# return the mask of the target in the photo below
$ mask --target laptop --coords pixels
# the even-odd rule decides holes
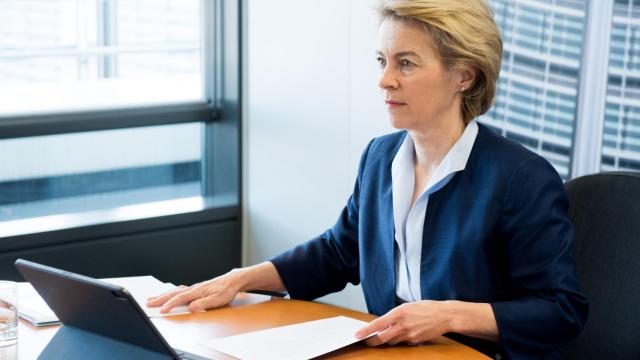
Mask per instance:
[[[84,276],[24,260],[18,259],[14,264],[23,276],[36,290],[53,311],[63,324],[37,359],[63,359],[67,360],[86,359],[138,359],[142,360],[171,359],[192,359],[199,360],[207,358],[175,349],[171,347],[125,288]]]

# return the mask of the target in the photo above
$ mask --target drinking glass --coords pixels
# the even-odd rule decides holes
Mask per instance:
[[[0,347],[2,347],[16,344],[18,335],[18,288],[17,283],[9,281],[0,281]]]

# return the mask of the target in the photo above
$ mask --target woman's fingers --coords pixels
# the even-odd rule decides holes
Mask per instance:
[[[401,330],[399,326],[395,325],[391,325],[391,326],[382,332],[381,332],[376,335],[370,337],[365,340],[366,345],[371,346],[378,346],[386,343],[390,340],[400,336]]]
[[[149,307],[157,307],[163,305],[166,301],[180,293],[187,291],[188,287],[182,285],[178,287],[158,296],[153,297],[149,298],[146,304]]]
[[[229,281],[230,277],[225,275],[213,279],[195,284],[189,287],[181,286],[157,297],[149,298],[146,306],[153,307],[161,306],[159,312],[163,314],[168,312],[173,308],[180,305],[189,304],[190,311],[195,312],[226,305],[229,302],[235,297],[237,291],[235,286]]]
[[[361,339],[365,338],[372,334],[383,330],[387,328],[395,322],[395,315],[392,311],[378,318],[373,320],[366,326],[361,329],[355,334],[356,338]]]
[[[404,335],[402,334],[399,335],[394,337],[388,340],[387,340],[386,344],[392,346],[399,344],[403,342],[404,342]]]
[[[404,333],[400,333],[399,335],[387,341],[386,344],[393,346],[402,343],[406,344],[410,346],[418,346],[422,344],[424,342],[416,342],[411,340],[409,336],[408,335]]]
[[[159,312],[163,314],[169,312],[173,307],[181,305],[190,303],[190,302],[199,298],[203,296],[202,291],[200,291],[199,287],[191,287],[185,291],[174,296],[165,302],[163,306],[160,308]]]
[[[198,312],[213,308],[215,308],[223,306],[230,302],[231,299],[221,294],[213,294],[215,295],[210,295],[191,302],[189,306],[190,311],[194,312]]]

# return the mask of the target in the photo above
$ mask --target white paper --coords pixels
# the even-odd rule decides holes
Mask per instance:
[[[357,342],[361,340],[355,338],[355,333],[369,323],[344,316],[336,317],[290,325],[209,340],[200,344],[206,347],[244,360],[263,359],[283,359],[296,360],[308,359],[319,356]]]
[[[157,296],[176,287],[175,285],[168,283],[163,283],[152,276],[139,276],[135,277],[110,278],[101,280],[112,284],[124,287],[133,297],[148,317],[158,317],[190,313],[186,305],[173,308],[168,314],[159,314],[159,307],[155,308],[150,308],[146,306],[147,299],[153,296]],[[56,324],[60,323],[55,314],[32,286],[30,283],[19,283],[19,306],[18,304],[19,316],[37,326]]]
[[[18,310],[19,316],[30,322],[36,326],[40,326],[54,324],[58,324],[59,320],[53,312],[35,290],[29,283],[18,283]]]

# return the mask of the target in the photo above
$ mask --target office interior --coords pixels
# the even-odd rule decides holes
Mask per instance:
[[[377,82],[375,0],[301,0],[25,1],[0,1],[0,278],[21,280],[13,264],[19,257],[97,278],[150,274],[163,281],[186,285],[209,279],[237,267],[256,264],[309,239],[332,226],[353,189],[360,154],[371,138],[392,132]],[[496,105],[477,120],[545,157],[565,181],[604,171],[640,172],[640,2],[636,0],[490,0],[505,44]],[[366,312],[360,288],[350,285],[344,290],[317,300]]]

